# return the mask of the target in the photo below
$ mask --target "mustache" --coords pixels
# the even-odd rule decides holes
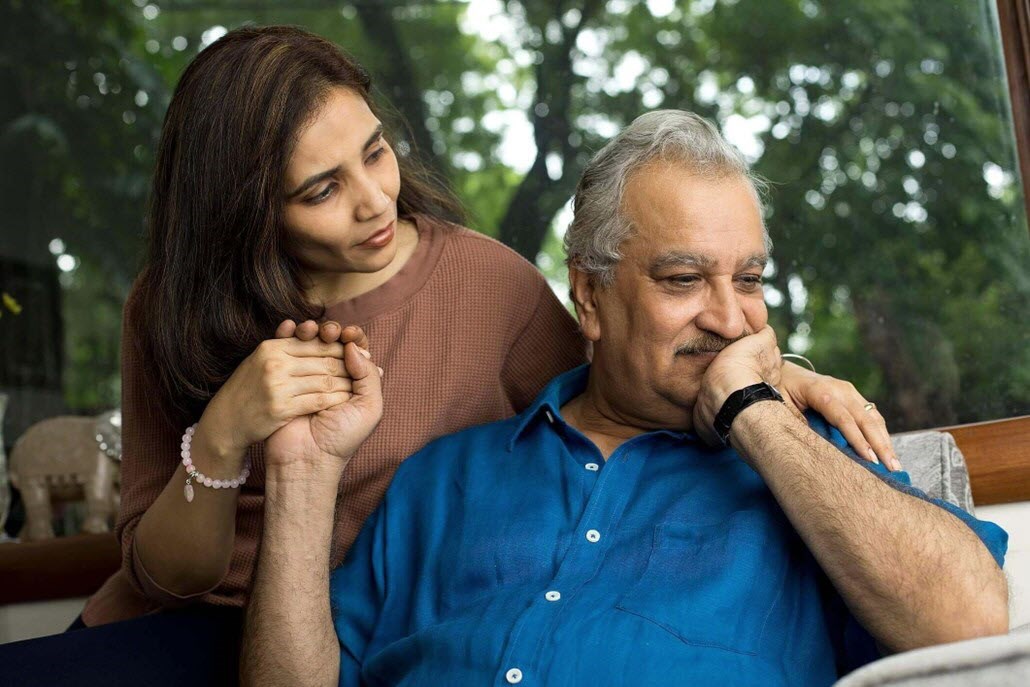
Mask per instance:
[[[754,333],[746,329],[741,335],[732,339],[728,339],[711,333],[704,333],[697,336],[680,345],[676,350],[676,355],[690,355],[704,353],[718,353],[728,346]]]

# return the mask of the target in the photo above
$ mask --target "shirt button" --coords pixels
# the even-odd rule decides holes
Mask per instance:
[[[590,462],[585,465],[585,468],[589,471],[595,471],[595,472],[599,470],[599,465],[596,463]]]
[[[561,596],[560,592],[551,590],[545,593],[545,598],[547,601],[554,602],[560,600]]]
[[[586,539],[591,542],[595,543],[599,541],[601,537],[599,531],[592,529],[587,531],[586,535]]]
[[[517,684],[521,682],[523,677],[522,671],[517,668],[513,668],[508,670],[505,677],[507,682],[510,684]]]

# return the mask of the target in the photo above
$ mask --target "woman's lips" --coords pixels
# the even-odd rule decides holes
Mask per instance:
[[[384,247],[393,240],[395,232],[395,222],[391,221],[386,227],[380,230],[358,245],[359,248],[371,248],[376,249]]]

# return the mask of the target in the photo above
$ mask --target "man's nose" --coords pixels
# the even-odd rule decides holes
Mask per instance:
[[[354,183],[355,201],[355,213],[358,220],[363,222],[371,220],[386,212],[389,207],[390,199],[376,178],[370,175],[363,175]]]
[[[695,325],[700,329],[717,335],[728,340],[735,340],[744,334],[746,326],[746,320],[736,291],[731,283],[716,283],[709,288],[704,306],[695,319]]]

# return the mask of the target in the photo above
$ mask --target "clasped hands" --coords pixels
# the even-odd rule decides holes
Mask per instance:
[[[693,411],[694,430],[707,442],[714,445],[721,444],[713,427],[714,419],[729,395],[741,388],[764,381],[776,387],[781,392],[788,407],[799,417],[809,408],[821,414],[831,424],[838,428],[857,453],[872,462],[881,461],[891,470],[902,469],[893,449],[884,419],[849,382],[822,375],[782,361],[774,330],[768,326],[735,342],[718,353],[705,372]]]
[[[372,362],[365,333],[357,326],[342,327],[335,322],[317,323],[309,320],[297,325],[290,319],[280,324],[269,347],[276,350],[275,362],[265,367],[291,373],[280,389],[292,388],[296,394],[283,400],[283,405],[292,407],[292,417],[265,440],[265,462],[269,469],[286,468],[338,480],[346,464],[379,423],[383,410],[381,379],[384,371]]]

